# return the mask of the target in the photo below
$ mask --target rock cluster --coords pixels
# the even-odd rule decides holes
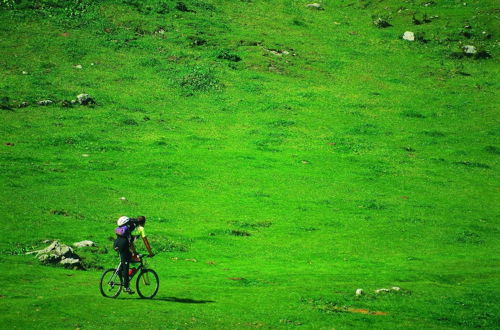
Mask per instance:
[[[83,269],[81,258],[75,253],[71,247],[61,243],[57,240],[52,242],[49,246],[44,249],[30,252],[26,254],[35,254],[39,261],[43,264],[59,264],[68,267],[79,269]]]

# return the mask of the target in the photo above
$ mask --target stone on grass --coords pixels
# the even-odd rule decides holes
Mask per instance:
[[[80,257],[74,253],[73,249],[69,246],[62,244],[57,240],[52,242],[49,246],[43,249],[26,253],[27,254],[36,254],[37,259],[43,264],[60,264],[66,266],[70,266],[74,267],[83,268]]]
[[[65,258],[60,261],[60,264],[64,265],[75,266],[79,266],[81,265],[81,261],[80,259],[72,258]]]
[[[375,293],[387,293],[391,291],[391,290],[386,288],[383,288],[375,290]]]
[[[30,102],[25,101],[21,102],[18,106],[20,108],[28,107],[30,104],[28,103]]]
[[[357,289],[355,293],[357,295],[355,296],[360,296],[364,294],[364,290],[360,288],[358,289]]]
[[[477,53],[477,50],[475,46],[471,45],[466,45],[462,47],[463,52],[467,55],[473,55]]]
[[[54,103],[52,100],[48,99],[46,100],[41,100],[37,102],[38,105],[45,106],[50,105]]]
[[[81,69],[84,67],[80,64],[78,64],[73,67],[77,69]]]
[[[402,289],[400,287],[394,286],[390,288],[392,289],[391,290],[395,291],[399,291]]]
[[[82,93],[82,94],[77,95],[77,100],[78,104],[82,105],[86,105],[95,104],[95,100],[89,96],[89,94]]]
[[[406,31],[406,33],[405,31],[402,38],[405,40],[410,41],[415,41],[415,35],[414,33],[410,31]]]
[[[324,10],[324,8],[320,5],[322,4],[316,3],[310,3],[312,4],[307,4],[306,7],[313,9],[320,10]]]
[[[96,243],[92,241],[88,240],[86,240],[82,241],[73,243],[73,247],[74,246],[78,248],[85,247],[92,247],[96,246]]]

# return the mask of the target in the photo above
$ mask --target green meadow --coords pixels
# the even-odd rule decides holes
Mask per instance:
[[[147,329],[390,329],[394,328],[423,329],[498,328],[500,324],[499,236],[499,64],[499,3],[492,0],[341,0],[321,1],[319,9],[302,0],[32,0],[0,0],[0,212],[3,234],[0,244],[0,329],[79,329],[140,327]],[[148,262],[160,277],[160,291],[152,301],[122,293],[116,300],[101,297],[98,286],[101,273],[120,262],[112,247],[117,218],[123,215],[147,217],[146,231],[156,256]],[[83,259],[85,270],[43,265],[28,252],[46,247],[53,239],[69,245],[82,240],[93,240],[98,247],[74,249]],[[86,105],[70,102],[83,92],[96,101]],[[401,38],[406,30],[414,33],[414,41]],[[377,288],[400,289],[376,293]]]

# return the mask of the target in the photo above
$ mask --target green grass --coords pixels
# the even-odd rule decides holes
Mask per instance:
[[[1,173],[0,210],[5,235],[0,244],[0,270],[4,286],[0,296],[0,328],[121,328],[139,321],[144,328],[306,328],[310,329],[391,328],[496,328],[499,320],[498,289],[498,135],[498,7],[494,1],[439,1],[428,7],[417,1],[323,1],[323,12],[305,7],[306,2],[287,0],[183,1],[186,8],[174,1],[74,1],[5,1],[0,2],[0,65]],[[148,301],[122,296],[116,300],[101,298],[97,284],[102,268],[114,267],[118,260],[111,250],[114,223],[120,215],[146,215],[148,236],[157,255],[150,264],[160,275],[161,287],[156,300]],[[83,251],[89,270],[79,271],[43,266],[25,252],[42,247],[45,239],[58,239],[68,244],[85,239],[96,241],[100,249]],[[61,101],[75,99],[79,93],[89,93],[97,102],[92,106],[61,107]],[[462,45],[473,45],[492,56],[486,59],[459,56]],[[404,31],[415,31],[426,42],[401,40]],[[403,291],[382,295],[372,293],[377,288],[400,286]],[[376,316],[347,312],[343,307],[388,313]],[[393,26],[381,29],[372,24],[378,16],[387,19]],[[434,16],[428,24],[413,25],[412,16],[421,19]],[[56,103],[42,107],[35,103],[48,98]],[[363,288],[368,294],[356,298],[355,289]]]

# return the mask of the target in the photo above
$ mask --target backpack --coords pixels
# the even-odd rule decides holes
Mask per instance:
[[[131,232],[135,229],[136,225],[136,223],[132,221],[130,221],[130,222],[122,226],[115,228],[115,234],[118,236],[122,237],[126,237],[130,236]]]
[[[115,230],[115,234],[118,236],[128,236],[130,229],[127,225],[122,225],[124,226],[117,227]]]

